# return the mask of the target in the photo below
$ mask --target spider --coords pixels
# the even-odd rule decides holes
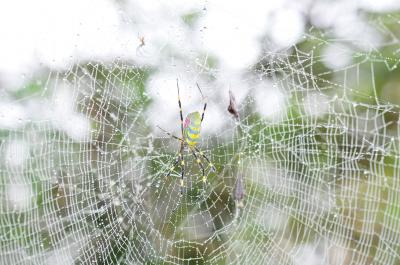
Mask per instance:
[[[143,36],[138,36],[139,44],[137,48],[141,48],[141,47],[145,46],[145,37]]]
[[[185,168],[184,151],[188,150],[191,152],[195,159],[202,172],[202,179],[203,183],[207,183],[207,179],[205,175],[205,168],[200,158],[201,157],[205,159],[213,172],[217,171],[215,167],[211,162],[209,158],[200,150],[196,146],[200,139],[200,131],[207,105],[207,103],[198,84],[196,83],[197,88],[198,88],[204,102],[203,110],[201,116],[198,111],[192,112],[188,114],[183,121],[183,117],[181,101],[179,92],[179,88],[178,79],[177,80],[178,102],[180,114],[181,128],[181,137],[176,136],[158,126],[157,127],[163,131],[168,135],[176,140],[180,141],[180,148],[178,152],[178,156],[175,161],[173,165],[168,172],[167,177],[169,177],[172,172],[179,162],[181,167],[181,179],[180,183],[181,189],[181,193],[183,192]]]

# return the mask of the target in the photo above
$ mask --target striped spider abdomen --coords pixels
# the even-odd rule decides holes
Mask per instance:
[[[184,128],[183,138],[184,136],[184,141],[191,147],[192,147],[196,146],[200,139],[201,121],[201,116],[199,112],[192,112],[187,115],[185,120],[183,130]]]

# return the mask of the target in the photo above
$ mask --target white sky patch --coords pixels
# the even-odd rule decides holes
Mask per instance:
[[[61,250],[56,250],[51,253],[51,254],[47,259],[47,260],[46,264],[51,265],[55,264],[64,265],[70,265],[74,264],[74,259],[70,253],[66,250],[60,249]]]
[[[324,64],[331,69],[336,70],[338,70],[351,64],[352,62],[353,51],[347,46],[343,44],[337,43],[330,43],[332,44],[329,44],[323,49],[322,54],[322,59]]]
[[[328,97],[322,94],[318,93],[310,93],[305,96],[303,104],[304,104],[304,109],[307,115],[315,117],[320,117],[328,113],[329,108],[329,104]]]
[[[217,56],[223,67],[237,69],[243,69],[254,63],[257,59],[261,51],[258,42],[266,30],[268,19],[268,15],[281,1],[256,2],[256,1],[237,2],[227,1],[208,2],[206,15],[198,25],[200,30],[202,30],[204,43],[207,49]]]
[[[29,112],[29,119],[32,121],[40,121],[49,120],[49,115],[50,115],[52,111],[51,107],[52,107],[49,100],[38,99],[36,98],[32,98],[32,99],[26,102],[25,108],[30,111]]]
[[[96,1],[96,4],[89,0],[54,1],[48,0],[31,1],[23,0],[2,1],[0,5],[0,26],[0,34],[2,38],[0,45],[0,72],[10,79],[21,79],[20,75],[25,72],[37,68],[40,64],[53,68],[62,68],[79,59],[96,57],[105,59],[110,56],[129,55],[135,56],[135,42],[137,37],[123,27],[117,7],[112,1],[104,0]],[[129,51],[129,43],[133,44]]]
[[[392,12],[400,9],[400,1],[396,0],[378,0],[380,1],[372,0],[359,0],[360,7],[366,10],[373,12]]]
[[[63,122],[59,124],[64,131],[68,134],[68,136],[76,141],[89,141],[90,139],[90,134],[91,130],[90,121],[83,115],[77,114],[73,114],[64,118]]]
[[[298,251],[296,251],[297,254],[295,258],[295,264],[297,265],[301,265],[305,264],[310,265],[317,265],[324,264],[324,253],[318,253],[318,249],[316,245],[307,244],[300,247],[299,247]]]
[[[60,130],[65,132],[69,137],[76,141],[86,141],[90,140],[91,126],[90,122],[88,118],[82,114],[74,111],[74,102],[75,100],[71,91],[68,87],[60,87],[56,89],[56,90],[49,108],[44,110],[44,115],[48,117],[52,122],[54,126]]]
[[[382,37],[376,29],[372,27],[357,14],[355,13],[348,13],[346,14],[341,14],[340,17],[336,22],[333,28],[334,35],[338,37],[349,41],[360,49],[362,50],[369,51],[374,48],[379,47],[382,41]]]
[[[11,183],[7,185],[6,186],[7,201],[10,207],[17,211],[23,211],[30,208],[31,206],[31,202],[33,194],[32,188],[29,184],[15,183]]]
[[[378,31],[373,28],[364,21],[362,16],[359,11],[361,8],[367,11],[376,12],[382,12],[393,11],[400,8],[400,1],[394,0],[384,0],[380,1],[368,0],[355,0],[351,1],[345,0],[340,1],[316,1],[310,13],[310,19],[313,25],[323,28],[333,27],[333,35],[338,38],[350,41],[359,48],[367,51],[380,46],[382,38]]]
[[[300,39],[304,32],[305,26],[305,19],[301,13],[296,9],[288,8],[277,10],[272,18],[272,21],[268,31],[271,38],[276,45],[283,47],[288,47],[294,44]]]
[[[35,30],[35,22],[42,16],[38,16],[34,8],[37,2],[16,0],[17,1],[0,1],[0,34],[1,38],[0,47],[0,71],[7,80],[8,81],[13,82],[12,78],[21,80],[21,74],[26,71],[30,71],[34,65],[35,61],[33,57],[34,53],[35,34],[38,30]],[[32,20],[26,20],[29,16]],[[34,15],[37,19],[33,19]]]
[[[356,11],[357,6],[354,1],[344,0],[346,1],[334,1],[336,2],[328,1],[315,1],[310,13],[310,19],[313,25],[318,26],[316,27],[326,28],[334,26],[339,21],[342,16],[346,16],[352,14]]]
[[[72,92],[70,88],[61,86],[59,86],[55,88],[55,92],[54,96],[52,100],[52,108],[55,116],[60,117],[58,116],[70,115],[74,110],[74,101]]]
[[[288,105],[287,101],[287,96],[276,86],[274,86],[267,82],[263,82],[254,90],[253,95],[255,102],[256,110],[265,118],[273,122],[280,122],[286,113]]]
[[[8,166],[9,166],[13,168],[22,167],[25,161],[27,160],[29,156],[29,152],[28,143],[22,140],[13,140],[8,143],[5,152],[5,160]]]
[[[27,114],[25,109],[20,105],[15,103],[9,102],[0,102],[0,128],[11,129],[15,129],[21,127],[26,121],[28,115]]]
[[[65,63],[77,56],[81,57],[92,56],[99,57],[112,54],[118,54],[117,47],[121,48],[121,40],[125,37],[116,5],[111,1],[101,0],[96,2],[95,9],[91,0],[77,0],[56,2],[47,0],[42,0],[44,9],[51,13],[40,21],[42,28],[39,32],[39,40],[42,44],[38,49],[37,53],[43,62],[53,67],[64,67]],[[50,21],[45,21],[56,14],[58,19]],[[47,33],[52,31],[52,35]]]

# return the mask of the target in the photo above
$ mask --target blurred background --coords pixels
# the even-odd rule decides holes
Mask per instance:
[[[113,1],[109,0],[31,1],[0,2],[0,264],[373,264],[400,264],[400,168],[399,121],[400,83],[398,66],[400,54],[400,2],[393,0],[371,1],[276,0],[235,3],[228,1]],[[181,138],[177,86],[178,80],[184,118],[190,112],[201,111],[207,101],[199,148],[208,159],[198,154],[205,167],[207,182],[202,182],[202,172],[190,150],[185,150],[184,189],[180,188],[182,166],[173,166],[178,154],[180,143],[163,132],[158,126]],[[207,159],[216,167],[214,173]]]

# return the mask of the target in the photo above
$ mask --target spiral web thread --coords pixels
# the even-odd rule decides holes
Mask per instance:
[[[144,86],[149,76],[149,69],[137,69],[119,60],[109,64],[81,63],[64,72],[53,71],[34,82],[39,88],[32,92],[32,86],[26,86],[26,94],[15,103],[33,106],[47,115],[37,119],[23,120],[17,127],[0,130],[2,160],[0,170],[0,194],[1,264],[173,264],[303,264],[316,260],[324,264],[400,264],[400,224],[399,107],[379,98],[379,90],[375,87],[376,69],[394,73],[398,61],[378,53],[360,53],[353,64],[339,71],[314,72],[314,66],[322,62],[323,57],[312,53],[325,43],[316,38],[318,45],[307,52],[292,46],[292,55],[266,54],[243,81],[252,83],[255,77],[267,80],[284,92],[287,109],[279,120],[267,120],[257,113],[253,88],[246,92],[247,97],[239,106],[240,120],[236,121],[227,113],[224,129],[215,134],[203,135],[200,147],[216,166],[218,172],[214,173],[207,168],[208,184],[202,184],[200,171],[190,154],[186,153],[185,191],[181,196],[179,184],[180,170],[176,167],[170,177],[166,176],[176,157],[179,142],[155,131],[147,117],[146,111],[152,100]],[[62,116],[53,116],[41,108],[57,108],[59,93],[66,93],[73,103],[73,116],[88,122],[69,124],[75,131],[90,128],[89,133],[78,135],[64,126]],[[324,100],[323,114],[313,115],[305,99],[317,105],[318,101]],[[240,201],[234,196],[239,177],[243,179],[245,197]],[[223,105],[225,100],[210,92],[209,103]],[[371,89],[363,92],[352,88],[365,81]],[[398,48],[398,41],[392,41],[388,46]],[[341,77],[334,81],[329,78],[333,73]]]

